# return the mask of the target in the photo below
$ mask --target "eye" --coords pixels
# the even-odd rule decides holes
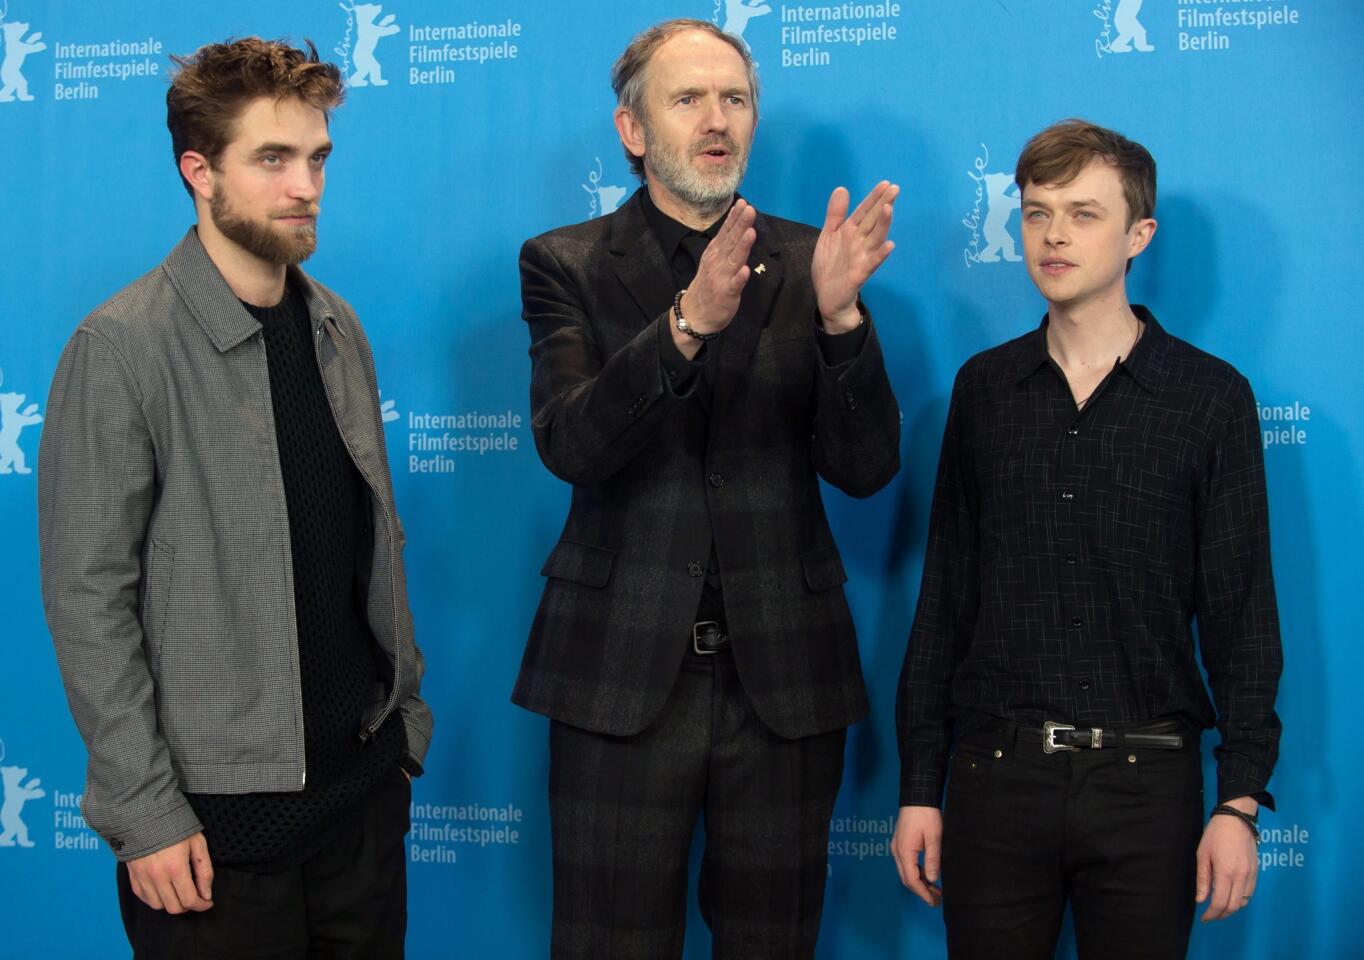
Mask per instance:
[[[320,167],[324,165],[330,155],[326,153],[317,153],[310,159],[314,166]]]
[[[272,154],[268,154],[260,156],[260,162],[267,167],[271,167],[278,166],[282,161],[278,155]]]
[[[677,102],[684,105],[689,105],[695,102],[695,98],[690,95],[685,95],[680,97]]]
[[[1037,221],[1045,218],[1045,213],[1038,210],[1033,210],[1028,212],[1027,219]]]
[[[1088,220],[1091,220],[1095,219],[1095,215],[1089,211],[1079,211],[1076,218]]]
[[[746,103],[743,97],[736,95],[731,95],[728,99],[731,104],[738,106],[742,106]]]

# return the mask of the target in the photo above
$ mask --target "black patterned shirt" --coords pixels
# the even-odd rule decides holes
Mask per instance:
[[[1045,720],[1107,728],[1175,716],[1222,733],[1217,755],[1219,801],[1249,794],[1273,808],[1266,786],[1277,756],[1280,726],[1274,707],[1282,664],[1259,421],[1249,382],[1229,365],[1170,335],[1143,306],[1133,308],[1147,329],[1126,360],[1118,362],[1080,411],[1046,344],[1046,319],[1038,330],[978,355],[962,366],[954,384],[935,489],[921,590],[901,676],[897,705],[902,805],[939,805],[951,740],[994,717],[1040,728]],[[1205,687],[1196,650],[1209,677]]]

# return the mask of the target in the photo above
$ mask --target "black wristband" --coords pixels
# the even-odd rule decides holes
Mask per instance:
[[[686,322],[681,309],[681,300],[687,289],[683,288],[676,293],[673,305],[673,309],[676,315],[676,325],[677,329],[695,339],[703,342],[715,339],[720,336],[723,331],[709,334],[704,334],[695,330]]]
[[[1246,824],[1258,845],[1261,840],[1256,816],[1240,810],[1227,804],[1218,804],[1212,811],[1211,816],[1222,815],[1233,816]]]

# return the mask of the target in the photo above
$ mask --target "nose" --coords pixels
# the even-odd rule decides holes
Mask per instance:
[[[287,185],[290,198],[306,202],[316,201],[320,195],[322,187],[322,171],[313,168],[311,164],[302,163],[293,165]]]
[[[1051,247],[1059,247],[1068,244],[1068,235],[1065,229],[1064,217],[1051,217],[1048,222],[1045,237],[1046,244]]]
[[[702,133],[722,133],[727,130],[728,118],[723,108],[721,99],[707,100],[707,107],[702,118]]]

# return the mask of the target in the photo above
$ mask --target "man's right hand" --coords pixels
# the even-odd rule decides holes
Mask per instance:
[[[757,234],[753,227],[756,217],[756,209],[740,198],[731,208],[720,230],[707,246],[700,260],[696,274],[682,299],[682,313],[688,325],[698,333],[715,334],[727,328],[737,311],[742,293],[750,275],[747,260]],[[700,342],[674,329],[675,342],[692,347],[693,356]]]
[[[936,884],[940,878],[942,828],[942,813],[937,807],[919,806],[905,806],[900,809],[891,848],[902,883],[930,906],[938,907],[942,900],[942,891]]]
[[[127,863],[131,888],[135,895],[150,907],[172,914],[181,914],[189,911],[202,912],[212,908],[212,892],[213,870],[204,834],[200,832],[171,846]]]

